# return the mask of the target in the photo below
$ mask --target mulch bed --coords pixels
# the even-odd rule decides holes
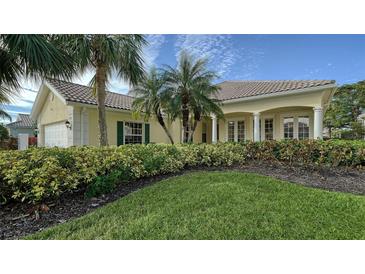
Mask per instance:
[[[93,210],[139,189],[167,178],[172,177],[199,170],[232,170],[255,173],[265,175],[303,185],[332,191],[345,192],[361,195],[365,195],[365,172],[352,169],[340,168],[325,168],[291,167],[279,164],[270,165],[256,162],[248,165],[225,168],[199,168],[190,170],[186,170],[176,174],[157,176],[149,178],[145,178],[129,184],[122,184],[112,193],[96,198],[88,199],[84,198],[84,189],[74,192],[61,195],[57,201],[47,201],[44,206],[36,208],[29,205],[19,204],[8,204],[4,206],[0,206],[0,239],[16,239],[42,230],[48,227],[65,222],[71,219],[79,217]]]

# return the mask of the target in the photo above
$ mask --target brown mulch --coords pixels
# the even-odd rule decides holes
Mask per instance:
[[[8,204],[4,206],[0,206],[0,239],[16,239],[42,230],[48,227],[65,222],[71,219],[79,217],[93,210],[128,194],[139,189],[167,178],[181,175],[190,172],[201,170],[220,170],[218,171],[231,170],[255,173],[270,176],[306,186],[323,189],[331,191],[346,192],[361,195],[365,195],[365,172],[353,169],[339,168],[325,168],[291,167],[278,164],[272,165],[256,162],[248,165],[231,167],[232,168],[202,168],[183,171],[177,174],[157,176],[149,178],[145,178],[128,184],[121,184],[113,193],[107,194],[97,198],[88,199],[84,198],[84,189],[71,193],[61,195],[57,201],[46,201],[45,205],[36,207],[19,203]]]

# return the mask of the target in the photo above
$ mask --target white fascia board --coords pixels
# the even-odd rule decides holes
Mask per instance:
[[[31,111],[30,116],[32,120],[37,120],[37,115],[38,117],[40,105],[43,102],[40,102],[42,97],[43,95],[44,97],[45,88],[44,90],[45,85],[44,81],[43,81],[38,91],[34,102]]]
[[[226,100],[222,100],[222,104],[226,104],[235,103],[239,102],[256,100],[274,97],[284,96],[291,95],[307,93],[333,88],[334,88],[338,87],[334,84],[330,84],[332,85],[329,85],[318,87],[300,89],[296,90],[292,90],[274,93],[260,95],[248,97],[238,98]]]
[[[81,102],[66,101],[66,104],[72,106],[76,106],[90,108],[96,109],[97,107],[98,106],[93,104],[79,103]],[[104,108],[108,111],[113,111],[127,113],[132,113],[132,110],[119,109],[117,108],[106,107]]]

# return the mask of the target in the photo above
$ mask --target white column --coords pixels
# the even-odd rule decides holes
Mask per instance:
[[[84,106],[81,110],[81,145],[88,145],[89,141],[88,124],[88,112],[86,108]]]
[[[314,139],[322,139],[323,137],[323,108],[321,107],[316,107],[312,110],[314,110],[314,128],[313,135]]]
[[[252,114],[254,115],[254,141],[256,142],[260,141],[260,113],[256,113]]]
[[[212,120],[212,141],[213,145],[215,143],[217,143],[217,119],[215,115],[213,115],[211,116]]]

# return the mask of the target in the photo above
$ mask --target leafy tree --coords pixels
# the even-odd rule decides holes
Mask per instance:
[[[177,68],[173,68],[170,66],[166,66],[165,73],[167,84],[167,90],[171,95],[172,103],[174,107],[171,108],[171,115],[173,119],[180,118],[182,119],[184,134],[184,142],[191,142],[198,122],[201,121],[202,117],[211,113],[213,113],[220,117],[222,116],[222,112],[219,106],[218,100],[216,99],[216,93],[220,90],[218,86],[212,83],[217,77],[216,73],[207,69],[207,59],[199,59],[195,60],[192,56],[185,52],[182,51]],[[190,132],[187,136],[186,132]]]
[[[9,133],[7,129],[1,124],[0,125],[0,142],[1,142],[9,138]]]
[[[137,85],[144,75],[142,52],[143,46],[147,43],[142,35],[117,35],[95,34],[89,34],[87,35],[63,35],[57,37],[60,46],[64,47],[75,60],[77,62],[79,71],[83,72],[88,69],[95,70],[95,75],[90,84],[93,88],[93,91],[97,98],[99,134],[100,145],[104,146],[108,145],[105,105],[106,93],[106,86],[112,75],[116,74],[124,80],[133,85]]]
[[[133,91],[134,91],[136,95],[136,99],[134,99],[133,104],[134,114],[139,115],[143,112],[145,120],[149,120],[152,115],[154,115],[170,140],[171,144],[175,144],[174,143],[173,139],[166,125],[164,118],[164,113],[166,114],[168,112],[170,99],[168,94],[165,91],[165,87],[166,81],[162,74],[158,72],[156,68],[152,68],[147,75],[141,82],[139,85],[135,87]]]
[[[330,132],[334,129],[349,128],[356,127],[356,123],[360,114],[365,110],[365,81],[361,81],[353,84],[347,84],[342,86],[338,89],[334,95],[330,106],[326,112],[324,121],[325,125],[329,128]]]
[[[352,122],[351,125],[353,139],[363,139],[365,135],[365,128],[362,122],[356,121],[358,122]]]
[[[13,97],[18,95],[18,91],[20,86],[20,81],[22,77],[40,78],[45,77],[55,77],[70,78],[74,71],[74,64],[71,57],[63,50],[58,47],[51,35],[29,35],[7,34],[2,34],[0,37],[0,105],[11,102]],[[10,115],[0,108],[0,116],[11,119]]]

